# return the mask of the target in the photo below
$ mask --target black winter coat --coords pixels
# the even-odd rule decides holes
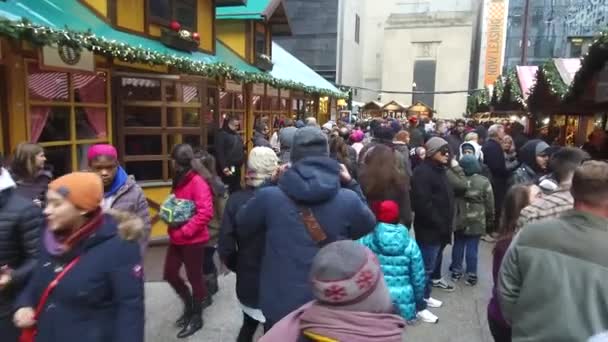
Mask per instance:
[[[215,142],[215,155],[217,162],[218,174],[223,174],[222,170],[233,166],[240,167],[243,163],[245,158],[244,145],[242,138],[237,132],[234,132],[227,128],[226,127],[218,132]]]
[[[447,168],[438,164],[432,160],[427,159],[415,169],[412,181],[412,190],[411,194],[414,213],[414,226],[417,242],[425,244],[433,244],[450,243],[453,227],[455,210],[454,193],[447,176],[446,172]]]
[[[0,192],[0,267],[5,265],[12,269],[12,281],[6,289],[0,292],[0,319],[12,316],[14,301],[18,293],[24,286],[36,264],[36,259],[38,255],[38,243],[40,231],[44,221],[41,209],[34,205],[30,199],[26,199],[16,194],[14,189],[8,189]]]
[[[246,204],[248,200],[254,196],[254,190],[250,188],[232,194],[227,201],[221,225],[218,246],[218,252],[220,256],[230,270],[236,273],[237,278],[236,287],[237,296],[240,302],[245,305],[254,308],[259,308],[259,284],[261,264],[261,259],[264,252],[265,234],[265,230],[260,230],[260,232],[245,239],[239,236],[239,228],[236,224],[236,217],[239,209]]]
[[[508,180],[510,176],[510,172],[507,170],[504,152],[500,143],[493,139],[488,139],[483,145],[482,150],[484,157],[484,162],[489,168],[491,176],[490,180],[493,187],[496,212],[497,217],[499,215],[505,195],[508,189]]]

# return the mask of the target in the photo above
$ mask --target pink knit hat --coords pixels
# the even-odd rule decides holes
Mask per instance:
[[[117,151],[115,147],[109,144],[98,144],[91,146],[88,151],[87,157],[89,162],[100,156],[105,156],[109,157],[113,159],[118,159],[118,155]]]
[[[353,142],[360,142],[364,139],[364,135],[363,131],[359,130],[355,130],[351,133],[350,138],[350,140]]]

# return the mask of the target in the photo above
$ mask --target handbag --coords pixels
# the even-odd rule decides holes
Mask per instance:
[[[310,208],[302,205],[300,205],[288,196],[287,196],[298,209],[298,213],[302,222],[306,228],[310,236],[320,249],[324,246],[329,243],[327,235],[321,226]]]
[[[51,281],[44,291],[36,307],[34,316],[34,320],[38,320],[40,314],[44,308],[49,296],[56,287],[61,279],[66,275],[68,271],[72,269],[81,257],[77,257],[70,262],[70,263],[66,265],[60,273]],[[34,342],[37,334],[37,329],[35,325],[33,327],[25,328],[23,329],[19,338],[19,342]]]
[[[170,226],[174,227],[179,226],[186,223],[194,216],[196,209],[195,203],[189,200],[181,199],[176,198],[174,194],[170,194],[167,198],[161,205],[159,215],[162,220]]]

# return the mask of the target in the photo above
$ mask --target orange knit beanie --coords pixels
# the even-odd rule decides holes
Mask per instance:
[[[87,212],[90,212],[98,208],[101,204],[103,196],[103,183],[101,179],[97,174],[89,172],[73,172],[58,178],[49,184],[49,189],[56,191],[78,208]]]

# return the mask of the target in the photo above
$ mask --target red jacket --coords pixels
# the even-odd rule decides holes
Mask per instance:
[[[185,224],[178,228],[169,228],[168,233],[170,237],[170,243],[177,245],[184,245],[200,243],[206,243],[209,239],[208,224],[214,216],[213,197],[211,189],[207,182],[198,174],[191,170],[184,178],[179,186],[177,186],[173,192],[176,198],[193,201],[196,207],[196,211],[193,217]]]

